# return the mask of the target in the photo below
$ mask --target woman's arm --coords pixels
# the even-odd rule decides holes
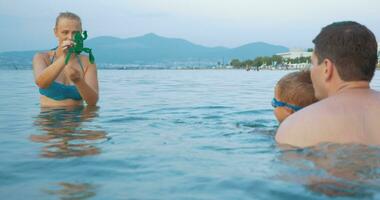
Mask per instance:
[[[65,40],[57,50],[62,52],[61,56],[56,59],[55,62],[48,64],[47,60],[45,55],[41,53],[38,53],[34,56],[33,61],[33,68],[35,80],[36,84],[41,88],[45,88],[49,87],[52,82],[54,81],[64,68],[65,66],[65,59],[67,51],[73,44],[74,43],[70,40]]]
[[[88,105],[92,106],[96,105],[97,102],[99,98],[99,92],[98,84],[97,71],[96,64],[92,64],[88,62],[88,58],[87,57],[84,59],[80,59],[83,61],[81,62],[85,64],[85,69],[87,69],[85,76],[75,77],[71,76],[70,79],[74,82],[80,93],[82,97]],[[73,73],[74,76],[74,74],[79,74],[77,73]]]
[[[48,66],[47,62],[46,61],[46,56],[41,53],[38,53],[34,56],[33,61],[33,68],[35,80],[35,82],[39,88],[46,88],[50,86],[50,85],[57,77],[63,69],[65,65],[64,62],[64,57],[62,56],[59,58],[54,62]]]

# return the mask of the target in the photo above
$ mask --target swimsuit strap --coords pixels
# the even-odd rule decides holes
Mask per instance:
[[[76,55],[76,57],[81,68],[84,73],[83,72],[83,76],[84,76],[87,70],[84,70],[83,64],[81,60],[80,59],[79,55]],[[56,49],[59,47],[56,47],[50,50],[54,50],[54,53],[50,61],[51,65],[52,64],[55,58],[56,54]]]
[[[84,72],[84,70],[82,62],[80,59],[79,55],[76,55],[76,57],[83,72]]]
[[[56,55],[56,49],[59,47],[54,47],[56,48],[50,49],[54,51],[53,57],[50,59],[50,63],[52,64]]]

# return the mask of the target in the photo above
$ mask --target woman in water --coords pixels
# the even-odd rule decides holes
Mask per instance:
[[[72,54],[66,66],[65,59],[68,53],[68,49],[74,45],[74,41],[73,40],[75,33],[83,31],[80,17],[73,13],[65,12],[60,14],[56,19],[54,33],[58,41],[58,46],[50,51],[36,54],[33,59],[33,67],[35,80],[40,92],[40,103],[42,107],[67,106],[75,106],[83,104],[83,100],[89,105],[95,106],[99,98],[97,72],[96,65],[90,63],[87,56]]]

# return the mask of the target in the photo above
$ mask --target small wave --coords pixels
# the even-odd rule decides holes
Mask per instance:
[[[124,122],[139,121],[152,120],[152,118],[142,117],[129,116],[127,117],[122,117],[109,119],[103,122],[106,123],[117,123]]]
[[[155,113],[153,114],[162,113],[160,114],[165,113],[174,114],[170,111],[183,111],[181,112],[176,112],[176,114],[179,113],[179,114],[186,113],[190,112],[194,110],[202,110],[219,109],[230,109],[234,107],[226,106],[196,106],[194,107],[172,107],[156,109],[148,111],[141,113],[142,114],[150,114]]]
[[[273,110],[271,109],[262,109],[258,110],[252,110],[242,111],[230,113],[227,115],[253,115],[268,114],[272,114]]]
[[[236,127],[241,127],[258,128],[277,128],[278,125],[276,121],[271,119],[259,119],[252,121],[248,121],[236,122]]]

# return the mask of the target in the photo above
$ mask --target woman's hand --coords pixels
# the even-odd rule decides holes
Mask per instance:
[[[82,80],[83,78],[82,74],[81,76],[81,71],[76,67],[72,65],[68,64],[65,68],[64,71],[65,75],[74,83],[76,83]]]
[[[62,41],[59,47],[61,50],[63,54],[64,55],[66,56],[68,52],[68,49],[72,47],[75,43],[71,40],[66,40]]]

